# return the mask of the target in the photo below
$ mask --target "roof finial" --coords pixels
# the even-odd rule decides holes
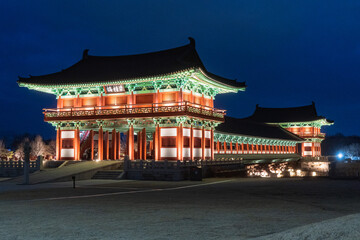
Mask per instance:
[[[188,38],[190,42],[190,46],[191,44],[194,48],[195,46],[195,42],[194,38],[190,37],[188,37]]]
[[[88,53],[89,49],[85,49],[83,52],[83,59],[87,59],[88,55]]]

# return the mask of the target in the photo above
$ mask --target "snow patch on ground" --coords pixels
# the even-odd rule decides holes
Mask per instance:
[[[360,214],[354,214],[346,216],[328,220],[323,221],[316,223],[294,228],[283,232],[277,233],[256,238],[253,240],[264,240],[262,239],[271,240],[286,240],[290,239],[294,240],[298,239],[315,240],[351,240],[360,239]]]

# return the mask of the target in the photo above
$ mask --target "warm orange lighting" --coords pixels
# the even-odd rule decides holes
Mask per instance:
[[[176,97],[176,93],[174,92],[170,93],[162,93],[162,101],[165,102],[175,102]]]

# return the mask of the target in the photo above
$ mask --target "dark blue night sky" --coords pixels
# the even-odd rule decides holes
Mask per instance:
[[[189,35],[195,38],[197,51],[208,70],[224,77],[245,81],[248,86],[247,91],[236,94],[220,95],[216,97],[216,107],[227,109],[230,116],[245,117],[253,113],[256,104],[265,107],[287,107],[305,105],[315,102],[319,114],[335,121],[335,125],[325,128],[325,132],[329,134],[342,133],[346,135],[360,135],[359,117],[360,113],[360,1],[323,0],[273,1],[266,0],[226,1],[98,1],[35,1],[0,1],[0,8],[0,79],[1,83],[0,94],[1,118],[0,136],[25,133],[41,134],[46,138],[55,137],[55,131],[51,126],[43,121],[42,108],[55,106],[55,96],[19,88],[16,82],[18,76],[39,75],[55,72],[68,67],[82,58],[82,51],[88,47],[90,55],[119,55],[143,53],[171,48],[187,44]]]

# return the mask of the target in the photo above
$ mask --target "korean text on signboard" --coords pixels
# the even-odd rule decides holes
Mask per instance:
[[[124,85],[114,85],[110,86],[105,86],[105,89],[106,93],[120,93],[125,92],[125,90]]]

